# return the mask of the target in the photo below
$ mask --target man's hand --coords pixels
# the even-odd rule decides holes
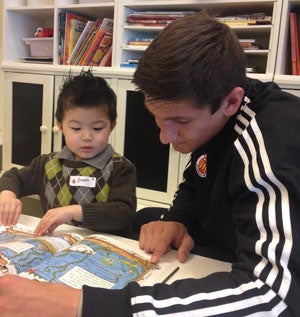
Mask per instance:
[[[81,290],[75,289],[64,285],[45,282],[41,282],[30,280],[14,275],[7,275],[0,278],[0,307],[1,317],[29,317],[36,316],[51,317],[49,316],[63,317],[67,316],[76,317],[80,300]]]
[[[0,194],[0,224],[3,225],[8,226],[15,225],[18,221],[20,215],[22,211],[22,203],[16,196],[12,191],[7,190],[3,190]]]
[[[178,259],[181,263],[185,262],[190,252],[194,245],[194,241],[188,233],[186,227],[182,224],[177,222],[161,221],[155,221],[146,224],[142,226],[140,233],[139,244],[140,248],[148,252],[153,253],[151,260],[152,263],[157,263],[163,254],[164,254],[168,251],[170,247],[175,247],[178,251]]]

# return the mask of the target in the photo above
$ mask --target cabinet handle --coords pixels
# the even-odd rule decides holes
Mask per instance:
[[[45,126],[40,126],[40,130],[42,133],[46,133],[47,131],[47,127]]]
[[[58,134],[59,132],[59,128],[56,126],[55,125],[52,129],[52,131],[54,134]]]

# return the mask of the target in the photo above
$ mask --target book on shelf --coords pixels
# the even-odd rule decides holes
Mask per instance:
[[[96,52],[101,44],[102,44],[103,47],[102,40],[106,34],[110,34],[112,38],[113,30],[113,20],[108,18],[104,18],[101,23],[95,31],[93,35],[89,45],[87,48],[85,53],[82,58],[78,64],[82,66],[87,65],[91,62]]]
[[[88,17],[81,15],[78,14],[70,11],[66,11],[65,20],[65,26],[64,45],[64,52],[63,63],[65,66],[68,62],[69,56],[70,51],[69,46],[71,42],[70,43],[71,29],[72,26],[71,21],[73,20],[77,20],[82,22],[85,24],[87,23],[88,19]],[[73,43],[70,45],[72,46],[75,44]]]
[[[138,248],[138,243],[125,242],[111,235],[95,234],[84,237],[73,233],[55,234],[36,237],[29,228],[18,224],[12,227],[0,227],[0,276],[8,274],[16,274],[31,279],[48,282],[62,283],[78,289],[85,285],[115,289],[123,288],[130,282],[135,281],[142,285],[150,284],[163,281],[174,269],[174,263],[162,262],[158,265],[150,263],[150,255]]]
[[[291,69],[292,75],[300,75],[300,45],[299,43],[300,39],[300,35],[299,30],[300,32],[299,26],[299,22],[300,18],[298,14],[294,12],[290,12],[289,15],[290,31],[290,35],[291,55]]]
[[[257,39],[239,39],[239,41],[244,50],[256,50],[260,49],[260,47],[256,40]]]
[[[127,61],[122,62],[120,66],[126,68],[136,68],[138,65],[139,59],[132,58],[128,58],[128,59],[125,60]]]
[[[220,17],[216,17],[217,20],[221,22],[230,26],[242,26],[261,25],[271,25],[272,21],[272,17],[268,16],[264,13],[263,12],[259,12],[259,13],[236,15]]]
[[[70,56],[69,55],[68,63],[69,65],[74,64],[74,62],[81,50],[84,42],[86,40],[89,33],[96,22],[92,20],[89,20],[85,26],[77,42],[76,43],[74,48]]]
[[[70,34],[68,48],[68,58],[65,62],[65,64],[68,64],[69,60],[70,57],[79,38],[87,22],[88,21],[82,21],[75,19],[71,19],[70,24]]]
[[[105,34],[101,40],[92,58],[88,64],[90,66],[110,66],[111,64],[112,47],[112,43],[113,37],[111,33],[105,33]]]
[[[81,60],[82,60],[87,50],[90,45],[93,38],[98,29],[100,24],[101,24],[102,20],[98,19],[97,19],[87,34],[82,43],[76,55],[70,63],[73,65],[79,65]]]
[[[194,11],[143,11],[139,12],[134,12],[128,15],[126,19],[126,23],[129,25],[135,25],[154,26],[158,26],[163,27],[177,19],[181,18],[188,14],[192,14],[196,12]]]
[[[106,67],[111,66],[112,60],[112,45],[109,45],[106,50],[103,57],[100,62],[99,65],[101,67]]]
[[[128,45],[146,46],[150,45],[150,44],[153,40],[153,38],[133,38],[128,41]]]
[[[62,65],[63,64],[64,54],[65,34],[65,28],[66,12],[62,10],[63,11],[59,11],[58,16],[58,64]]]
[[[129,25],[133,25],[150,26],[165,27],[165,26],[174,21],[175,20],[158,20],[160,19],[152,20],[145,20],[143,19],[133,20],[129,18],[128,17],[126,23]]]

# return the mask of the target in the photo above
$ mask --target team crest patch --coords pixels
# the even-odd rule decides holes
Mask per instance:
[[[197,172],[200,177],[205,178],[207,175],[207,154],[204,154],[200,156],[196,162],[196,166],[195,164],[196,170]]]

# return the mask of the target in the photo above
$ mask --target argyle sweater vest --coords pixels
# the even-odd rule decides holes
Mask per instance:
[[[73,161],[55,158],[50,159],[45,166],[45,174],[44,178],[45,192],[45,196],[47,200],[47,209],[55,208],[75,204],[84,204],[102,201],[103,202],[107,202],[110,187],[108,181],[113,170],[113,166],[114,162],[120,160],[120,156],[115,153],[105,166],[101,170],[80,161]],[[75,186],[70,186],[70,177],[73,176],[96,177],[96,183],[95,187]]]

